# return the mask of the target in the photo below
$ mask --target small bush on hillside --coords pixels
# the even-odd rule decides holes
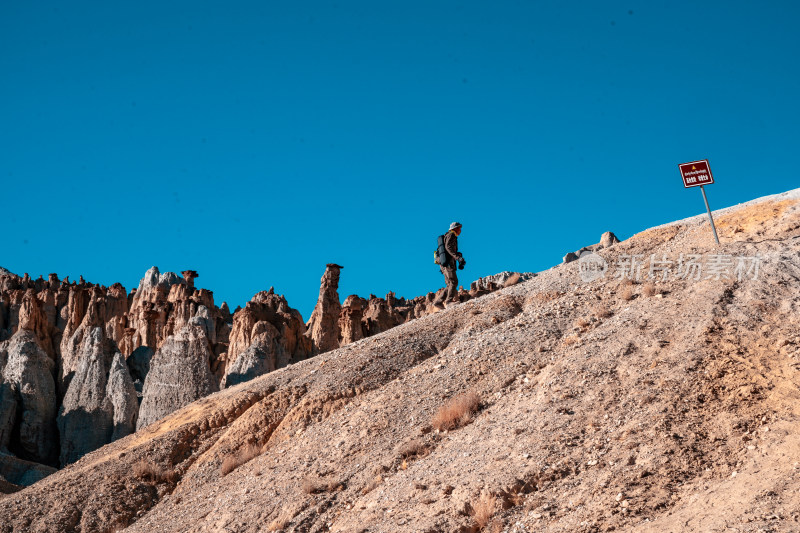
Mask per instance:
[[[301,487],[304,493],[309,494],[314,494],[324,492],[334,492],[342,486],[338,481],[332,480],[325,480],[315,476],[308,476],[303,479]]]
[[[172,469],[167,469],[155,464],[151,461],[146,459],[142,459],[133,466],[133,475],[141,480],[156,483],[166,482],[173,484],[177,481],[178,477],[177,473]]]
[[[233,454],[228,455],[224,458],[220,468],[222,475],[226,475],[239,466],[248,462],[261,453],[261,448],[252,443],[247,445]]]
[[[647,282],[642,288],[642,294],[647,297],[650,297],[658,293],[658,290],[653,282]]]
[[[405,459],[413,457],[421,457],[428,454],[428,450],[424,443],[418,439],[414,439],[407,442],[400,447],[398,451],[400,456]]]
[[[622,300],[629,301],[633,299],[635,295],[631,285],[630,284],[623,286],[620,292],[620,297]]]
[[[483,491],[477,501],[471,505],[471,514],[479,530],[484,530],[490,523],[497,509],[497,497],[487,491]]]
[[[472,419],[472,415],[477,411],[480,404],[480,397],[475,391],[470,391],[452,399],[440,408],[432,420],[431,425],[440,431],[456,429],[469,423]]]

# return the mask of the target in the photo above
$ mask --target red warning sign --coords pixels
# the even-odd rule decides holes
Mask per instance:
[[[701,160],[679,165],[680,170],[684,183],[685,188],[710,184],[714,183],[713,177],[711,173],[708,160]]]

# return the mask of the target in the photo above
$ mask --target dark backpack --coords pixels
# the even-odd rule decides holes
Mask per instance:
[[[448,262],[448,255],[446,251],[445,244],[445,236],[444,234],[437,237],[437,247],[434,253],[434,262],[438,265],[443,266],[447,266]]]

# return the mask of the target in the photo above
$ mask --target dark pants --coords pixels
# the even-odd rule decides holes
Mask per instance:
[[[446,289],[444,300],[447,302],[452,301],[459,301],[458,294],[458,280],[456,270],[454,267],[446,267],[442,266],[440,268],[445,277]]]

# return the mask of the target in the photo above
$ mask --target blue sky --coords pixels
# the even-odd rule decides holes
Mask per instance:
[[[713,209],[796,187],[800,78],[798,2],[559,1],[332,2],[3,2],[0,6],[0,180],[4,233],[0,264],[17,273],[70,275],[105,284],[120,281],[130,290],[148,268],[199,271],[198,285],[213,290],[218,304],[242,305],[256,292],[274,285],[308,319],[326,262],[344,264],[339,295],[395,292],[409,298],[441,287],[444,280],[431,260],[436,237],[455,219],[465,224],[460,244],[469,265],[460,274],[463,282],[505,270],[538,271],[559,263],[564,253],[595,242],[608,229],[625,238],[650,226],[704,212],[700,191],[683,189],[677,164],[708,157],[717,183],[706,189]]]

